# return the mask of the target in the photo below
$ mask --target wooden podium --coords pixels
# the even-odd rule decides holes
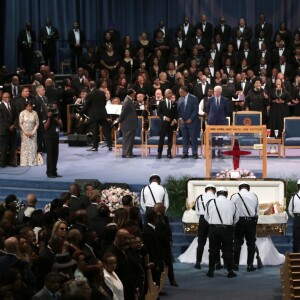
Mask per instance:
[[[259,126],[231,126],[221,125],[215,126],[211,125],[207,125],[205,132],[205,145],[206,167],[206,178],[211,178],[211,174],[212,160],[211,150],[232,150],[226,152],[231,152],[232,158],[239,160],[240,156],[244,155],[243,150],[259,150],[262,161],[262,178],[267,178],[267,140],[266,127],[265,125]],[[239,146],[237,151],[234,147],[236,140],[238,141],[241,136],[245,137],[249,136],[249,140],[257,140],[257,143],[246,146]],[[225,146],[217,145],[213,143],[213,139],[218,135],[225,137],[227,142]]]

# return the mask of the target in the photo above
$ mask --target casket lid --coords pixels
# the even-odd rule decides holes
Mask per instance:
[[[250,190],[258,196],[259,202],[260,204],[264,203],[279,202],[285,208],[285,202],[286,188],[284,180],[278,179],[251,179],[247,178],[247,182],[250,186]],[[199,195],[205,193],[205,186],[208,184],[214,184],[217,188],[221,186],[228,188],[228,197],[230,198],[232,194],[236,193],[240,190],[238,188],[243,179],[218,179],[196,178],[189,178],[186,183],[187,198],[187,202],[190,203],[194,202]]]

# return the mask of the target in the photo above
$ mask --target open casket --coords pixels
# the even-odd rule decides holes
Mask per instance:
[[[257,227],[257,236],[276,235],[285,235],[286,231],[288,216],[286,211],[285,184],[284,180],[274,179],[250,179],[246,178],[242,179],[215,179],[191,178],[186,182],[187,196],[186,205],[187,209],[184,213],[182,219],[185,234],[186,233],[190,233],[194,234],[197,233],[199,217],[193,209],[196,198],[205,192],[205,186],[209,183],[213,183],[216,187],[221,186],[225,186],[228,190],[228,198],[230,199],[231,195],[237,192],[239,183],[246,180],[250,185],[250,191],[254,192],[258,197],[259,201],[259,215]]]

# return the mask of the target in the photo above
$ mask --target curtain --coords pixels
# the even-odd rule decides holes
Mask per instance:
[[[151,38],[153,30],[157,27],[160,20],[164,20],[167,26],[174,33],[177,26],[183,19],[185,15],[189,16],[192,23],[199,23],[201,14],[205,14],[210,22],[217,25],[220,16],[224,16],[230,26],[235,27],[239,18],[246,18],[248,26],[254,27],[257,22],[259,14],[265,14],[267,21],[273,24],[275,32],[278,28],[280,22],[285,21],[292,32],[300,26],[299,21],[300,9],[297,0],[270,0],[266,1],[256,0],[143,0],[5,0],[0,0],[3,4],[1,14],[1,25],[0,34],[4,39],[3,50],[1,54],[1,61],[7,65],[10,71],[18,66],[17,39],[19,30],[24,27],[27,21],[31,22],[34,29],[38,35],[39,30],[45,23],[45,18],[50,18],[54,26],[58,28],[60,33],[60,40],[59,47],[67,47],[66,41],[68,32],[72,27],[73,21],[77,20],[87,36],[89,42],[95,44],[103,39],[103,31],[113,24],[120,32],[122,37],[126,34],[130,34],[133,40],[137,39],[141,32],[146,31]]]

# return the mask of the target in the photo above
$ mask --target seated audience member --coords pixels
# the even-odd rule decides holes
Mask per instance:
[[[50,300],[55,299],[57,298],[58,290],[59,292],[61,286],[60,279],[59,275],[55,272],[50,272],[46,275],[45,280],[44,287],[35,294],[34,295],[32,299],[33,300]]]
[[[115,272],[117,265],[117,261],[116,256],[110,253],[106,253],[103,257],[102,259],[104,268],[104,280],[106,284],[110,289],[113,293],[113,299],[116,300],[123,300],[124,298],[124,290],[123,285],[117,274]]]

